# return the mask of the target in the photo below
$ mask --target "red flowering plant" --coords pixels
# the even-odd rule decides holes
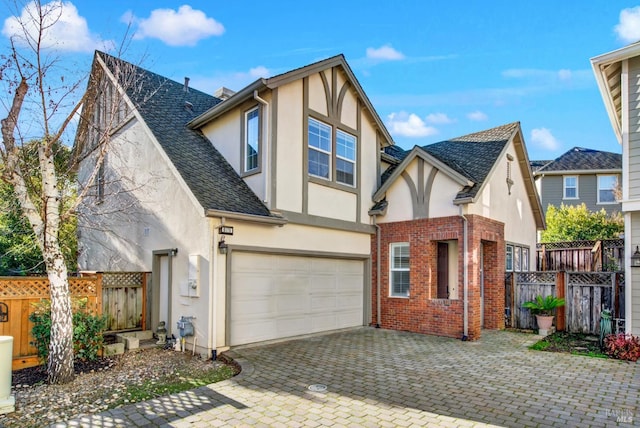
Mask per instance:
[[[640,339],[636,336],[629,334],[620,333],[618,334],[612,334],[607,336],[604,341],[604,352],[611,357],[622,360],[632,361],[634,362],[640,359]]]

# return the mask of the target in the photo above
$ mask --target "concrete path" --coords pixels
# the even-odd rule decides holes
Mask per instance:
[[[235,378],[206,387],[81,418],[57,426],[110,427],[158,426],[173,427],[259,426],[268,427],[408,427],[439,426],[574,427],[640,426],[640,364],[527,350],[527,346],[535,341],[535,336],[509,332],[484,331],[478,342],[463,342],[453,339],[369,328],[235,350],[233,354],[243,367],[243,373]]]

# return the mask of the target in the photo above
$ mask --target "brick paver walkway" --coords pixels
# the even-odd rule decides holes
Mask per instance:
[[[638,426],[640,421],[640,364],[527,350],[536,336],[510,332],[484,331],[478,342],[463,342],[453,339],[369,328],[235,350],[233,354],[243,367],[243,373],[238,377],[206,387],[81,418],[56,426],[111,427],[153,426],[190,427],[243,426],[286,427],[378,427],[443,426],[565,427]],[[325,392],[310,392],[309,385],[326,385]]]

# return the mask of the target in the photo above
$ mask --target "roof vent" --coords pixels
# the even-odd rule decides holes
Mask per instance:
[[[190,79],[189,77],[185,77],[184,80],[184,92],[189,92],[189,83]]]
[[[185,109],[191,112],[193,111],[193,104],[191,102],[187,101],[185,101],[184,105]]]
[[[214,94],[215,97],[221,99],[221,100],[225,100],[229,98],[235,94],[236,92],[228,88],[224,87],[221,87],[215,91]]]

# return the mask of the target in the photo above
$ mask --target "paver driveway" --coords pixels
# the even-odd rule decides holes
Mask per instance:
[[[369,328],[355,330],[236,350],[233,354],[243,366],[243,372],[239,377],[195,390],[121,408],[67,422],[69,426],[170,426],[174,427],[245,426],[448,426],[482,426],[486,424],[511,427],[546,426],[635,426],[640,422],[640,364],[534,351],[525,347],[535,341],[535,336],[512,332],[484,331],[478,342],[463,342],[453,339]],[[326,392],[313,392],[307,387],[320,384],[327,386]]]

